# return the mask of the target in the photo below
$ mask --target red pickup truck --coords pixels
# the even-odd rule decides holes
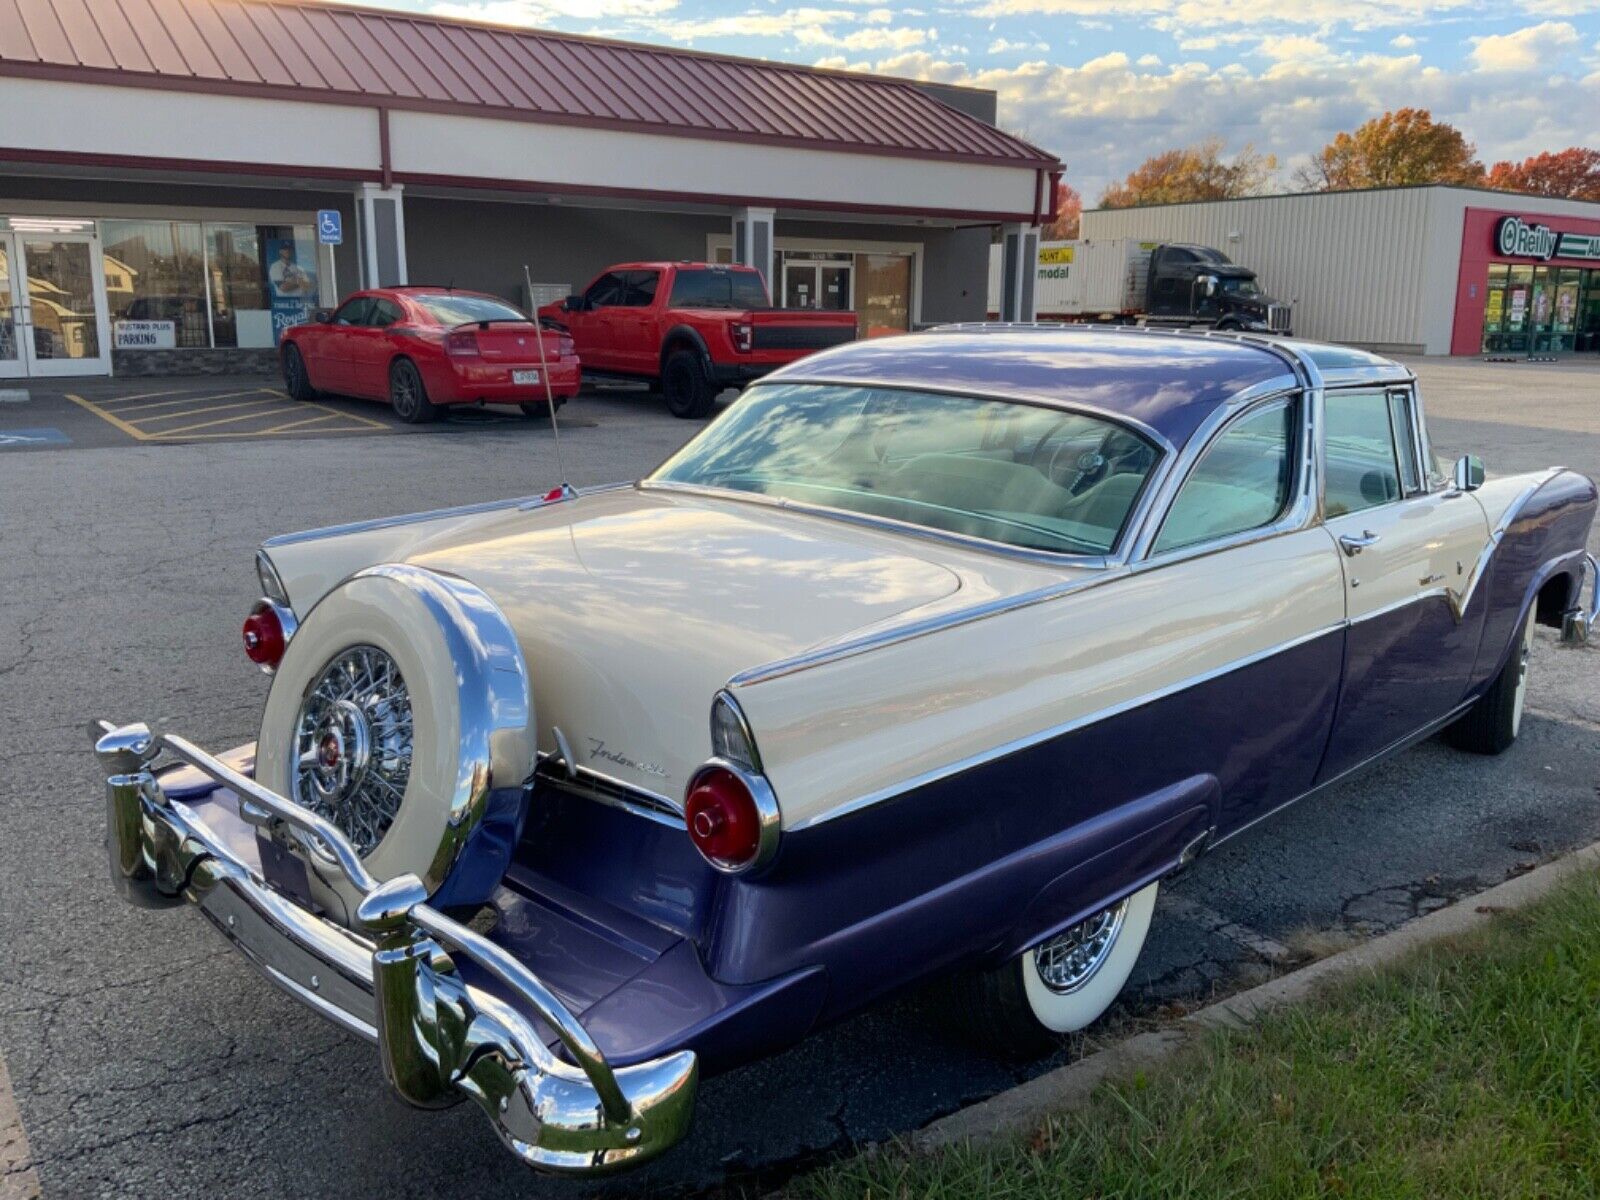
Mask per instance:
[[[583,292],[541,309],[539,315],[569,330],[586,376],[620,376],[658,383],[671,413],[684,419],[708,416],[716,396],[726,388],[739,386],[814,351],[855,339],[857,318],[849,311],[774,309],[760,272],[745,266],[688,262],[640,262],[615,265],[599,275]]]

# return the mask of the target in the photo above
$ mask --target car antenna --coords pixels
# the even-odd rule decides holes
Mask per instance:
[[[548,368],[543,336],[544,327],[535,301],[529,266],[524,264],[525,280],[530,308],[532,312],[541,369],[541,375],[546,393],[548,410],[553,433],[560,485],[544,496],[547,501],[567,498],[575,493],[569,482],[564,466],[553,389]]]

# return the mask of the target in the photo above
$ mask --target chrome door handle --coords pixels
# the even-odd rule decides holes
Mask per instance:
[[[1338,541],[1346,556],[1353,557],[1359,554],[1366,548],[1381,540],[1379,535],[1367,529],[1360,535],[1348,534],[1339,536]]]

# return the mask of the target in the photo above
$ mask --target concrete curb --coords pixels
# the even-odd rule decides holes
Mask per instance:
[[[1570,875],[1586,867],[1600,867],[1600,841],[1538,868],[1415,920],[1390,933],[1318,961],[1198,1011],[1169,1028],[1137,1035],[929,1124],[909,1139],[913,1149],[926,1150],[986,1140],[1032,1127],[1046,1116],[1083,1104],[1100,1082],[1164,1060],[1202,1031],[1222,1026],[1241,1027],[1262,1013],[1309,998],[1326,983],[1378,970],[1425,946],[1466,933],[1485,924],[1496,912],[1521,908],[1548,894]]]
[[[14,1099],[4,1059],[0,1056],[0,1200],[36,1200],[42,1193],[37,1176],[33,1168],[28,1143]]]

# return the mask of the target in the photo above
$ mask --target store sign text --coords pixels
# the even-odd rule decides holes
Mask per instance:
[[[1515,216],[1504,216],[1495,224],[1493,244],[1497,253],[1504,257],[1523,257],[1549,261],[1552,257],[1600,260],[1600,236],[1570,232],[1559,232],[1544,224],[1530,224]]]
[[[175,348],[175,322],[151,320],[119,320],[114,323],[114,347],[120,350],[136,349],[141,350]]]

